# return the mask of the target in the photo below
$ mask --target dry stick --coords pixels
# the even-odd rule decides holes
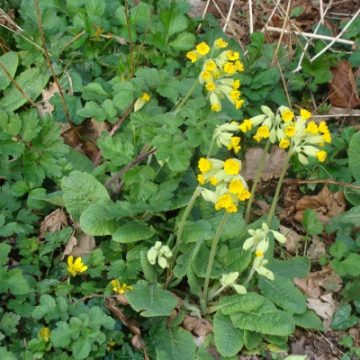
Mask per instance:
[[[124,9],[126,21],[126,25],[128,33],[129,39],[129,46],[130,66],[130,71],[129,78],[128,80],[133,77],[134,69],[134,60],[133,56],[134,50],[134,44],[132,38],[131,30],[130,25],[128,11],[128,5],[127,0],[125,0],[124,6],[125,5]]]
[[[284,20],[284,22],[278,43],[274,54],[274,58],[278,57],[277,56],[277,54],[280,48],[282,39],[284,34],[285,26],[286,28],[289,18],[290,10],[291,8],[292,0],[289,0],[288,2],[288,6],[286,12]]]
[[[205,7],[201,18],[204,19],[206,13],[210,4],[211,0],[207,0],[206,6]],[[196,32],[198,33],[200,31],[201,27],[202,24],[199,24],[197,29]]]
[[[360,189],[360,186],[345,183],[332,180],[291,180],[288,182],[291,182],[299,184],[316,183],[320,183],[336,185],[344,187],[352,188],[356,189]]]
[[[32,106],[38,110],[36,103],[34,103],[31,99],[24,91],[16,81],[11,75],[3,64],[0,61],[0,66],[5,73],[11,81],[19,91]]]
[[[236,0],[232,0],[230,6],[227,17],[226,16],[226,20],[223,28],[223,32],[225,32],[229,21],[230,19],[233,8],[235,1]]]
[[[80,37],[85,34],[85,31],[82,31],[64,45],[60,52],[61,54],[64,50],[64,49],[75,41]]]
[[[138,163],[140,162],[151,155],[156,152],[157,148],[155,148],[150,151],[144,154],[145,155],[140,155],[116,175],[109,181],[105,184],[106,189],[107,188],[113,184],[116,181],[125,173]]]
[[[324,15],[323,0],[319,0],[320,15],[320,19],[319,24],[324,24]],[[331,4],[331,1],[330,2]],[[316,33],[316,30],[315,31]]]
[[[46,42],[42,25],[41,16],[38,0],[34,0],[37,16],[39,28],[40,36],[42,42],[47,63],[52,74],[54,80],[58,89],[65,115],[73,131],[75,132],[82,144],[86,144],[85,143],[81,136],[73,124],[71,120],[70,116],[65,100],[64,96],[57,77],[54,71],[46,44]]]
[[[252,7],[252,0],[248,0],[249,10],[249,30],[250,34],[252,34],[254,30],[253,27],[253,17],[252,10],[253,12]]]
[[[108,136],[111,137],[114,135],[121,125],[126,118],[129,114],[134,106],[137,99],[132,102],[132,103],[128,108],[122,117],[119,119],[110,132]],[[102,150],[100,149],[97,154],[96,159],[95,157],[93,168],[95,168],[97,167],[100,160],[102,154]]]

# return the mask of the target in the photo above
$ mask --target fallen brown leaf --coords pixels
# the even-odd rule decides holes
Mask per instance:
[[[186,330],[190,331],[199,336],[205,336],[209,333],[213,333],[213,326],[208,320],[204,319],[200,319],[187,315],[186,314],[182,325]]]
[[[279,227],[280,233],[287,237],[285,238],[287,239],[285,243],[281,244],[280,245],[284,247],[291,254],[295,254],[297,249],[301,247],[300,239],[303,237],[293,230],[284,226],[280,225]]]
[[[336,310],[336,305],[335,307],[334,301],[332,297],[332,294],[327,294],[322,296],[318,299],[307,299],[308,307],[310,309],[315,311],[317,315],[324,319],[323,324],[323,325],[327,330],[329,327],[332,319]]]
[[[47,216],[45,218],[41,223],[40,228],[40,233],[39,238],[45,238],[45,233],[48,232],[53,233],[60,230],[63,226],[69,226],[65,212],[61,209],[57,209],[51,213]]]
[[[330,93],[330,100],[332,105],[343,108],[350,108],[352,109],[359,105],[360,105],[360,101],[355,79],[351,67],[350,63],[346,61],[343,61],[339,63],[337,68],[332,68],[331,73],[335,76],[330,81],[331,92]]]
[[[317,236],[313,236],[311,241],[311,245],[310,245],[306,255],[308,256],[310,260],[320,260],[322,256],[324,256],[326,253],[326,249],[325,245]]]
[[[178,299],[177,304],[176,306],[169,317],[167,321],[166,327],[169,328],[172,322],[175,318],[179,316],[181,307],[182,307],[182,299],[174,294],[174,293],[171,294]]]
[[[296,286],[306,295],[311,299],[315,299],[319,298],[321,294],[321,290],[319,286],[317,285],[312,277],[308,278],[309,277],[301,279],[299,278],[294,278],[293,281]]]
[[[286,157],[286,153],[284,150],[274,146],[270,154],[267,154],[265,160],[263,168],[262,167],[261,178],[262,180],[267,181],[273,178],[279,178]],[[254,180],[260,161],[263,152],[263,148],[249,148],[246,153],[245,159],[242,167],[241,174],[245,179],[246,181],[250,180]]]
[[[52,114],[54,107],[49,101],[50,99],[54,94],[59,92],[57,85],[53,82],[54,83],[50,82],[49,85],[48,89],[43,89],[42,92],[42,105],[38,105],[38,109],[42,117],[45,113],[47,113]]]
[[[334,216],[341,213],[345,212],[345,208],[346,204],[344,199],[344,195],[342,191],[336,193],[332,193],[325,184],[323,188],[318,195],[311,196],[307,194],[296,203],[296,209],[297,211],[294,217],[295,220],[301,223],[303,219],[303,214],[307,208],[313,209],[317,214],[319,220],[326,223]]]

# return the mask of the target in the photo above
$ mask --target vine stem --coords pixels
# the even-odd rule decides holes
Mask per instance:
[[[218,243],[220,237],[224,227],[229,217],[230,213],[226,212],[225,213],[219,225],[212,243],[212,246],[210,252],[208,265],[204,283],[204,288],[200,296],[200,303],[202,311],[205,312],[206,310],[206,306],[208,289],[209,285],[210,277],[213,265],[215,254]]]
[[[199,83],[199,79],[197,79],[192,86],[187,94],[180,103],[175,109],[175,111],[181,110],[180,109],[186,102],[192,94],[196,88]]]
[[[249,200],[247,204],[247,206],[244,220],[246,224],[248,224],[251,208],[255,193],[257,185],[260,179],[261,173],[270,144],[270,139],[268,139],[265,146],[262,156],[260,160],[253,184],[252,186],[250,199]]]
[[[291,156],[292,158],[293,153],[292,149],[292,145],[291,145],[283,166],[280,176],[275,193],[271,208],[268,216],[267,225],[270,227],[271,222],[274,215],[279,196],[281,188],[289,163]]]

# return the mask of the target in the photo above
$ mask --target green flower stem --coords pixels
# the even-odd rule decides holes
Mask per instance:
[[[211,292],[210,290],[207,300],[209,301],[211,300],[221,293],[227,286],[228,285],[223,285],[225,286],[222,286],[216,291],[212,293]]]
[[[270,211],[268,216],[267,225],[270,227],[271,222],[274,215],[279,196],[282,184],[291,158],[293,154],[292,149],[292,145],[289,150],[282,169],[274,197]]]
[[[70,285],[71,285],[71,275],[69,275],[67,279],[67,284]],[[68,298],[69,298],[69,302],[72,303],[72,300],[71,291],[69,291]]]
[[[180,103],[175,109],[175,111],[177,111],[181,109],[182,107],[186,102],[192,94],[196,88],[199,83],[199,79],[197,79],[194,83],[193,85],[187,94]]]
[[[255,273],[255,269],[253,266],[246,280],[244,281],[243,286],[246,287],[248,285]]]
[[[254,181],[252,186],[250,199],[248,201],[245,216],[245,223],[248,224],[250,215],[251,208],[255,193],[257,185],[260,179],[261,173],[270,144],[270,139],[268,139],[265,146],[256,174]]]
[[[172,269],[176,260],[177,254],[179,250],[179,247],[181,243],[181,239],[185,224],[186,220],[189,216],[190,212],[194,205],[197,198],[200,194],[200,187],[196,188],[186,208],[179,226],[175,246],[173,252],[171,266]]]
[[[209,149],[207,154],[206,159],[209,159],[210,155],[211,157],[211,152],[212,152],[215,142],[215,136],[213,135]]]
[[[226,212],[225,213],[221,222],[218,227],[217,231],[213,240],[209,258],[209,261],[205,278],[203,291],[200,296],[200,304],[203,312],[207,311],[206,310],[207,295],[209,284],[210,277],[213,265],[215,254],[216,248],[223,229],[229,217],[230,213]]]

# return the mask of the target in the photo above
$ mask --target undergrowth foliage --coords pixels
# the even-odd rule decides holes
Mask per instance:
[[[239,352],[259,354],[264,350],[287,352],[287,341],[297,327],[322,330],[322,322],[315,313],[307,308],[306,298],[292,282],[293,277],[304,278],[310,270],[310,260],[305,256],[274,258],[278,243],[286,243],[286,236],[280,233],[275,210],[286,171],[322,178],[327,174],[340,174],[346,182],[360,181],[360,166],[356,159],[360,146],[359,134],[350,127],[334,138],[325,122],[315,123],[309,110],[291,108],[296,101],[306,104],[309,94],[330,79],[329,67],[346,54],[324,55],[311,65],[304,60],[303,74],[291,73],[298,63],[290,61],[283,45],[276,54],[271,44],[265,44],[263,33],[253,33],[245,55],[235,40],[226,37],[210,14],[202,20],[188,18],[188,2],[149,1],[136,4],[109,0],[39,1],[40,14],[32,0],[24,0],[18,9],[21,34],[3,31],[8,50],[0,57],[0,163],[1,190],[0,195],[0,298],[0,359],[160,359],[204,360],[213,358],[205,349],[213,345],[224,358],[231,358]],[[334,317],[333,329],[348,329],[358,321],[348,302],[353,301],[359,312],[359,236],[352,232],[359,224],[359,194],[347,198],[354,206],[351,210],[330,220],[325,229],[329,233],[336,232],[337,241],[322,264],[330,262],[337,273],[344,277],[346,303],[340,309],[346,318]],[[286,158],[269,214],[258,219],[249,216],[264,157],[251,189],[240,172],[247,146],[265,146],[265,154],[272,143],[286,151]],[[63,142],[60,123],[67,123],[68,113],[73,131],[78,132],[87,119],[114,125],[112,132],[103,131],[97,142],[99,152],[94,162]],[[188,314],[212,321],[213,331],[198,348],[190,331],[180,326]],[[54,110],[45,113],[38,97],[51,79],[44,51],[49,55],[63,93],[55,92],[49,101]],[[42,220],[56,209],[67,210],[61,222],[38,233]],[[315,221],[312,213],[306,213],[303,223],[307,236],[321,233],[324,227]],[[81,237],[94,240],[93,246],[79,253],[72,250]],[[281,86],[279,65],[289,85],[289,94]],[[340,156],[349,145],[349,169]],[[41,39],[42,30],[47,44],[45,51]],[[90,141],[79,134],[84,146]],[[195,32],[200,23],[201,33]]]

